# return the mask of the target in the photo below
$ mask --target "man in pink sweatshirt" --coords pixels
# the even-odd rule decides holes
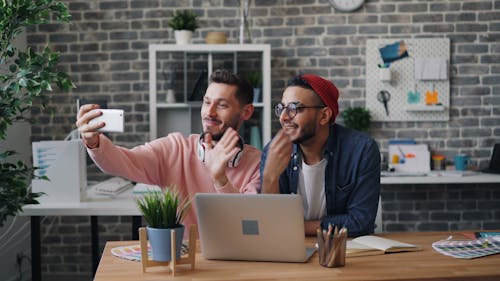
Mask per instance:
[[[260,175],[259,168],[261,153],[257,148],[244,144],[237,132],[243,122],[252,116],[254,109],[252,104],[253,92],[251,85],[245,80],[226,70],[216,70],[211,75],[209,85],[204,96],[201,111],[203,134],[192,134],[186,138],[180,133],[173,133],[145,144],[129,149],[115,145],[97,130],[105,126],[104,122],[88,123],[94,118],[103,114],[96,104],[83,105],[78,112],[76,124],[90,156],[100,169],[107,173],[143,183],[157,185],[161,187],[176,185],[183,194],[191,198],[197,193],[256,193],[260,187]],[[191,208],[184,221],[186,226],[197,223],[194,208]]]

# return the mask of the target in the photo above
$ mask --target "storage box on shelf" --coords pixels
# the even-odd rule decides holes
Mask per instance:
[[[262,44],[192,44],[188,45],[152,44],[149,48],[149,82],[150,124],[150,139],[155,139],[173,132],[181,132],[186,136],[192,133],[200,133],[202,130],[200,112],[202,98],[208,84],[208,79],[213,70],[220,68],[229,69],[245,78],[247,74],[257,71],[262,73],[262,80],[260,102],[254,103],[255,111],[251,119],[245,123],[240,133],[247,143],[251,140],[251,130],[255,140],[255,127],[257,127],[261,137],[262,144],[267,143],[271,137],[271,92],[270,69],[270,45]]]

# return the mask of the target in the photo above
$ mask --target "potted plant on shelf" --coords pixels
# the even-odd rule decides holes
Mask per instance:
[[[260,102],[261,85],[262,81],[262,77],[260,72],[257,71],[253,71],[249,73],[246,78],[247,78],[248,82],[252,85],[253,89],[254,99],[253,97],[253,102],[256,103]]]
[[[158,261],[171,261],[171,237],[170,233],[172,229],[176,232],[176,259],[180,258],[181,247],[185,227],[181,223],[187,212],[191,204],[190,198],[183,198],[176,186],[166,187],[163,191],[155,191],[147,193],[141,198],[135,200],[139,210],[148,224],[146,228],[152,251],[153,260]]]
[[[43,1],[0,1],[0,29],[2,33],[0,40],[0,67],[2,71],[0,75],[0,141],[6,140],[7,128],[19,122],[28,122],[33,123],[34,119],[30,118],[26,113],[37,107],[44,108],[49,100],[49,94],[56,85],[61,91],[68,91],[75,86],[68,75],[58,67],[59,53],[52,51],[48,46],[39,52],[35,48],[24,49],[18,48],[14,42],[17,36],[21,34],[24,28],[40,24],[47,24],[53,20],[57,22],[65,23],[69,22],[70,16],[66,5],[62,2],[51,0]],[[15,215],[27,204],[38,204],[37,199],[42,193],[32,193],[29,188],[32,178],[41,178],[34,175],[34,168],[21,161],[11,162],[16,153],[11,150],[7,150],[2,147],[0,151],[0,227],[2,227],[7,218]]]
[[[198,28],[197,20],[197,16],[194,12],[185,10],[187,11],[176,11],[172,18],[169,22],[169,26],[174,29],[174,33],[176,41],[176,44],[190,44],[192,40],[192,36],[194,31]]]
[[[341,115],[344,121],[346,127],[355,129],[360,131],[367,132],[369,129],[371,121],[371,115],[368,109],[361,107],[349,107],[342,112]]]

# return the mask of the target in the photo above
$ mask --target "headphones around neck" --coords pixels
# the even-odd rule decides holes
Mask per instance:
[[[236,153],[234,157],[228,161],[227,166],[230,167],[237,167],[238,164],[243,153],[244,143],[243,139],[239,135],[239,140],[237,144],[240,150]],[[201,133],[200,136],[197,147],[197,151],[198,159],[203,162],[204,162],[205,158],[205,148],[204,137],[205,133]]]

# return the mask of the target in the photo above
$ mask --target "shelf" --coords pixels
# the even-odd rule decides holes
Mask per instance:
[[[443,111],[445,110],[445,106],[441,105],[409,105],[405,106],[405,108],[406,111],[431,111],[438,112]]]
[[[198,103],[161,103],[157,103],[156,107],[159,108],[188,108],[197,107],[201,107],[201,102],[196,102]]]
[[[190,103],[157,103],[156,107],[159,109],[164,108],[166,109],[171,108],[199,108],[203,105],[202,104],[201,102],[192,102]],[[265,106],[264,103],[263,103],[259,102],[261,103],[253,103],[254,107],[257,108],[262,108]]]
[[[150,51],[165,51],[188,52],[193,53],[200,52],[198,53],[217,52],[227,53],[238,52],[250,52],[263,51],[270,46],[266,44],[189,44],[185,45],[169,44],[150,44]]]
[[[254,71],[261,73],[261,102],[254,104],[255,111],[249,122],[245,122],[240,132],[246,143],[251,140],[250,128],[257,126],[261,137],[261,145],[269,142],[271,138],[271,86],[270,45],[266,44],[190,44],[186,45],[166,44],[150,44],[149,49],[149,83],[150,137],[151,141],[172,132],[180,132],[186,135],[193,133],[201,133],[202,125],[200,118],[200,109],[202,105],[202,98],[212,71],[218,68],[225,68],[244,76]],[[167,103],[168,90],[173,90],[176,103]]]

